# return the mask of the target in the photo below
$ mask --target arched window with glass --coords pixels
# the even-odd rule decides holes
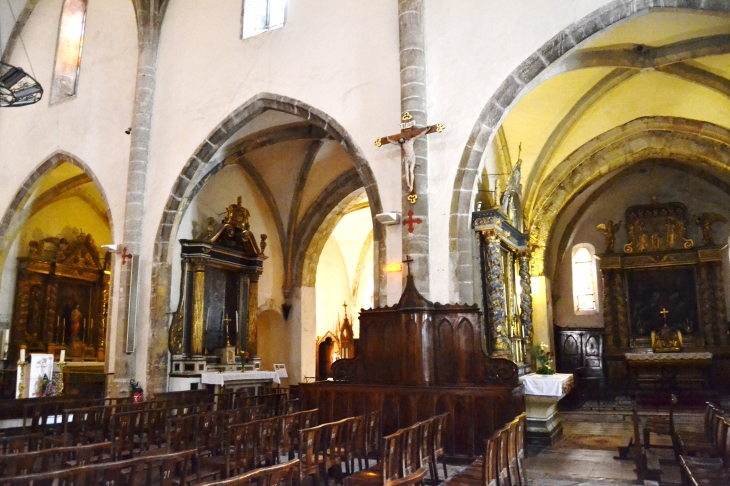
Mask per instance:
[[[595,250],[593,246],[587,243],[574,246],[572,252],[572,276],[575,315],[597,314],[599,310],[597,294],[597,279]]]

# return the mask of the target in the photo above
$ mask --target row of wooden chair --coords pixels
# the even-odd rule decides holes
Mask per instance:
[[[8,477],[47,472],[57,469],[63,469],[97,463],[110,462],[112,458],[111,451],[112,445],[109,441],[104,443],[80,446],[55,448],[0,456],[0,477]]]
[[[200,486],[277,486],[281,485],[288,486],[292,485],[297,471],[299,467],[299,460],[295,459],[282,464],[257,469],[228,479],[206,483]]]
[[[473,486],[481,484],[483,486],[527,486],[528,482],[524,462],[526,455],[525,450],[526,414],[522,413],[503,428],[492,435],[485,443],[485,450],[484,455],[480,457],[470,466],[452,478],[448,484],[455,486]]]
[[[360,486],[382,484],[386,484],[396,481],[422,481],[426,473],[430,469],[432,478],[438,481],[438,473],[437,464],[438,458],[445,456],[442,441],[442,431],[449,413],[445,413],[428,419],[397,431],[393,434],[383,437],[381,450],[382,456],[381,462],[372,467],[360,471],[345,478],[344,482],[345,486]],[[443,465],[445,476],[447,471],[445,461]]]
[[[708,402],[705,417],[704,431],[678,430],[672,422],[671,432],[673,445],[680,467],[683,485],[688,486],[705,485],[726,485],[730,483],[730,423],[726,419],[722,410]]]
[[[194,454],[193,450],[176,453],[156,455],[106,463],[93,464],[22,476],[4,477],[0,480],[0,486],[29,486],[62,485],[73,486],[77,485],[90,486],[182,486],[190,482],[188,471],[190,462]]]

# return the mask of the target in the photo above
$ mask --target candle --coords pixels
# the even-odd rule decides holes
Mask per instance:
[[[65,362],[65,358],[66,350],[64,349],[62,349],[60,353],[60,355],[59,362],[61,363]]]
[[[20,350],[20,355],[19,362],[24,363],[26,358],[26,351],[25,347],[21,347]]]

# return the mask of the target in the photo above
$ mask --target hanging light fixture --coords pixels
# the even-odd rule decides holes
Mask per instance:
[[[42,98],[43,90],[41,86],[35,78],[27,73],[21,68],[6,63],[0,60],[0,107],[15,107],[29,105],[38,102]],[[30,60],[21,35],[20,36],[20,41],[30,66]],[[15,23],[17,23],[17,19],[10,4],[9,0],[6,1]],[[5,55],[5,51],[0,44],[0,56]]]
[[[38,102],[42,98],[43,90],[39,83],[22,69],[0,61],[0,107],[14,107],[32,104]]]

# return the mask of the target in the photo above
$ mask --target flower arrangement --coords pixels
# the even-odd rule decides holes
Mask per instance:
[[[537,366],[536,373],[542,375],[551,375],[556,373],[552,367],[552,354],[549,350],[549,346],[542,341],[539,346],[534,346],[533,352]]]

